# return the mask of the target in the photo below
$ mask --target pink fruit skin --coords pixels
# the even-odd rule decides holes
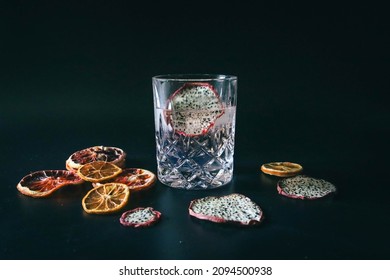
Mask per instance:
[[[137,228],[138,227],[147,227],[152,225],[157,222],[160,218],[161,217],[161,213],[160,212],[155,210],[152,207],[151,209],[154,215],[154,218],[144,223],[130,223],[124,220],[127,217],[129,213],[130,214],[137,211],[145,209],[144,207],[139,207],[125,212],[121,215],[120,219],[120,223],[125,226]]]
[[[277,184],[277,189],[278,193],[282,195],[287,197],[299,199],[303,200],[307,199],[305,200],[313,200],[321,198],[323,197],[312,197],[312,198],[302,196],[292,195],[285,193],[282,188],[278,185]],[[328,194],[324,196],[322,196],[324,197],[330,194],[330,193]]]
[[[302,196],[290,195],[284,192],[282,188],[281,189],[279,185],[278,184],[277,189],[278,193],[284,196],[292,198],[302,199],[302,200],[306,198]]]

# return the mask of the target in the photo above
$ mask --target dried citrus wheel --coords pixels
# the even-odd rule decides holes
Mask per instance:
[[[77,171],[80,167],[88,163],[96,161],[103,161],[107,162],[112,163],[120,167],[124,167],[125,163],[126,154],[122,149],[114,147],[98,146],[87,148],[76,152],[71,155],[66,161],[66,169],[71,170]]]
[[[205,134],[214,124],[217,118],[218,118],[224,114],[223,106],[219,96],[215,88],[210,83],[194,82],[186,83],[183,86],[173,93],[167,104],[167,110],[166,114],[167,118],[167,122],[171,124],[176,133],[188,136],[195,136]]]
[[[22,194],[33,197],[44,197],[48,196],[60,188],[67,185],[75,185],[80,184],[84,182],[76,173],[66,170],[43,170],[41,171],[37,171],[27,175],[21,179],[17,186],[17,188]]]
[[[114,164],[102,161],[97,161],[89,163],[88,163],[84,165],[78,169],[77,173],[80,177],[86,181],[93,182],[99,182],[104,181],[108,179],[110,179],[116,176],[123,171],[122,170],[122,169]]]
[[[156,178],[155,174],[150,171],[144,169],[136,168],[127,168],[122,170],[122,172],[112,179],[111,178],[110,182],[121,183],[126,184],[132,192],[133,191],[143,190],[150,187],[155,183],[156,179]],[[95,187],[99,185],[101,183],[93,183]]]
[[[127,203],[129,198],[130,192],[129,188],[126,185],[118,183],[108,183],[104,184],[92,189],[86,194],[82,200],[82,206],[85,212],[93,214],[105,214],[112,213],[118,211],[124,207]]]
[[[287,177],[294,176],[298,174],[303,170],[302,166],[296,163],[286,162],[271,162],[273,163],[262,164],[261,169],[264,173],[281,177]]]

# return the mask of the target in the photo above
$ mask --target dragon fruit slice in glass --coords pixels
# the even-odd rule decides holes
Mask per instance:
[[[172,126],[175,132],[189,136],[195,136],[205,134],[214,124],[217,118],[223,115],[224,111],[222,103],[217,92],[212,85],[207,83],[195,82],[191,82],[183,85],[183,86],[173,93],[167,104],[168,110],[171,112],[168,116],[168,121]]]

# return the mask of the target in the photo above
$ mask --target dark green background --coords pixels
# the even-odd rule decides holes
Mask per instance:
[[[341,5],[322,4],[300,5],[294,3],[274,4],[262,1],[258,4],[203,2],[172,4],[143,3],[135,5],[130,1],[86,1],[72,2],[3,1],[0,5],[0,126],[1,135],[0,259],[389,259],[390,214],[388,174],[389,113],[388,100],[389,85],[388,22],[384,7],[365,4]],[[146,229],[128,229],[118,223],[119,214],[108,216],[87,215],[82,210],[81,199],[89,187],[70,187],[62,189],[48,199],[35,199],[21,195],[15,188],[19,180],[33,170],[65,169],[65,161],[73,151],[96,145],[119,146],[127,152],[127,166],[145,168],[156,172],[151,76],[169,73],[216,73],[238,75],[238,100],[234,181],[226,187],[208,192],[186,192],[168,188],[159,183],[150,191],[132,195],[127,209],[139,206],[151,206],[162,212],[163,217],[159,225]],[[244,228],[215,224],[193,219],[187,213],[188,204],[193,199],[209,195],[221,195],[236,192],[249,196],[263,208],[266,219],[260,227]],[[305,169],[305,174],[328,180],[339,188],[336,196],[314,201],[299,201],[279,196],[276,191],[277,178],[260,174],[259,165],[272,161],[291,161],[301,163]]]

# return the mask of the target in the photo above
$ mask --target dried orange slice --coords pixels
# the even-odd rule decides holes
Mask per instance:
[[[21,179],[17,186],[17,188],[22,194],[33,197],[44,197],[48,196],[60,188],[67,185],[75,185],[80,184],[84,182],[76,173],[66,170],[43,170],[41,171],[37,171],[27,175]]]
[[[264,173],[280,177],[287,177],[294,176],[298,174],[303,170],[302,166],[296,163],[286,162],[270,162],[272,163],[262,164],[261,169]]]
[[[80,177],[86,181],[93,182],[99,182],[104,181],[108,179],[110,179],[116,176],[123,171],[122,170],[122,169],[114,164],[108,162],[100,161],[96,161],[94,162],[88,163],[84,165],[78,169],[77,173]]]
[[[72,171],[72,170],[76,171],[82,166],[89,163],[96,161],[103,161],[111,163],[116,165],[120,167],[124,167],[125,163],[126,153],[122,149],[115,147],[97,146],[92,147],[88,148],[75,152],[66,160],[66,169]]]
[[[129,188],[126,185],[118,183],[108,183],[104,184],[92,189],[86,194],[82,200],[82,206],[85,212],[92,214],[106,214],[116,212],[123,208],[127,203],[129,198],[130,192]]]
[[[125,168],[127,169],[123,169],[121,173],[112,179],[111,178],[110,182],[121,183],[126,184],[132,192],[133,191],[143,190],[150,187],[155,183],[156,179],[156,178],[155,174],[150,171],[144,169],[136,168]],[[99,185],[101,183],[93,183],[95,187]]]

